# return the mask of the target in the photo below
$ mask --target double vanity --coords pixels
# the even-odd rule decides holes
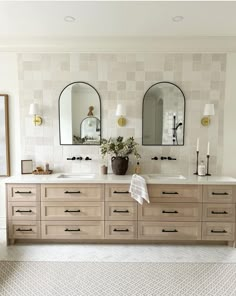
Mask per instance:
[[[139,204],[130,196],[129,189],[131,175],[121,176],[109,175],[99,176],[88,174],[81,175],[57,174],[45,176],[23,176],[7,178],[6,184],[8,212],[7,219],[7,240],[8,244],[25,241],[82,242],[133,242],[137,243],[165,241],[174,242],[194,242],[199,243],[199,241],[220,243],[224,242],[231,246],[235,244],[236,179],[224,177],[195,177],[147,175],[144,176],[147,182],[150,203]]]

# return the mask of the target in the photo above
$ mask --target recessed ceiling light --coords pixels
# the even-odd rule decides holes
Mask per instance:
[[[65,16],[64,19],[65,22],[75,22],[76,18],[72,16]]]
[[[184,20],[184,17],[180,15],[179,15],[172,17],[172,21],[175,22],[180,22]]]

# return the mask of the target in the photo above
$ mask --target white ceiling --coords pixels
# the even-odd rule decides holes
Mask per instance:
[[[106,37],[110,36],[115,37],[126,37],[130,36],[137,37],[143,36],[168,37],[173,36],[178,37],[221,36],[236,36],[236,2],[215,1],[187,2],[178,1],[170,2],[163,2],[133,1],[129,2],[109,1],[104,2],[96,1],[64,1],[60,2],[54,1],[29,1],[25,2],[17,1],[4,1],[0,3],[0,41],[7,38],[48,37],[58,38],[61,37]],[[76,18],[76,22],[72,23],[68,23],[64,22],[64,17],[69,15]],[[184,16],[184,20],[179,23],[172,22],[172,17],[179,15]]]

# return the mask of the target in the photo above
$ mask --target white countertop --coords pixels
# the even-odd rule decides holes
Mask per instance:
[[[43,184],[47,183],[51,184],[60,183],[74,183],[72,184],[81,183],[118,183],[129,184],[131,180],[132,175],[115,175],[111,174],[105,175],[100,175],[88,176],[91,174],[83,174],[81,178],[77,175],[65,178],[59,178],[62,173],[58,174],[44,175],[22,175],[14,176],[2,179],[1,182],[9,184],[18,183],[28,183]],[[142,175],[146,180],[148,184],[187,184],[210,185],[236,185],[236,179],[231,177],[223,176],[206,176],[202,177],[198,176],[185,176],[185,179],[178,179],[174,177],[170,176],[166,177],[162,175],[151,177],[147,175]]]

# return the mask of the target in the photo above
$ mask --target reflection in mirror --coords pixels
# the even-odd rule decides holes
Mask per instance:
[[[59,114],[60,136],[60,145],[79,145],[83,144],[96,145],[100,145],[101,133],[101,104],[100,97],[97,91],[94,87],[87,83],[83,82],[75,82],[66,86],[62,91],[59,98]]]
[[[143,123],[142,132],[142,145],[155,145],[159,146],[164,145],[174,146],[179,145],[184,145],[185,105],[185,98],[183,93],[181,89],[176,85],[172,83],[168,82],[159,82],[150,87],[145,94],[143,100],[143,118],[142,125]]]
[[[8,120],[8,95],[0,95],[0,176],[9,176],[10,174],[10,168],[9,149],[9,141]]]

